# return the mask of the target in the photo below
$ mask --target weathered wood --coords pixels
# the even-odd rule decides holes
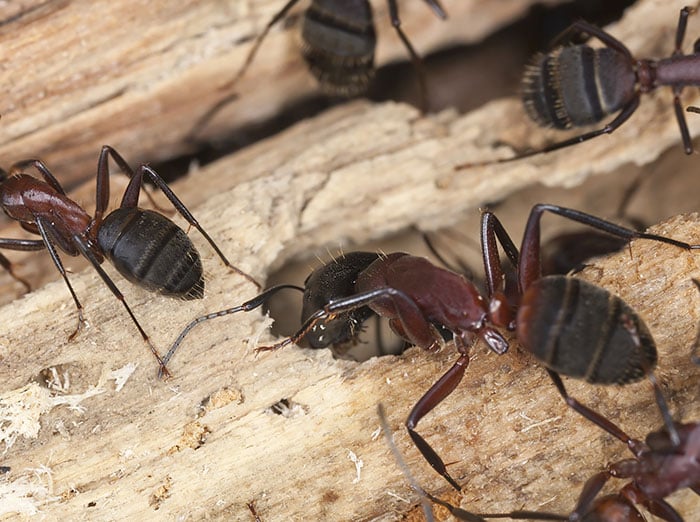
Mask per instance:
[[[60,179],[74,183],[92,175],[100,145],[107,143],[126,151],[137,160],[164,160],[192,151],[193,144],[182,141],[200,116],[229,92],[222,89],[244,60],[254,38],[285,0],[221,1],[90,2],[85,0],[35,1],[0,5],[0,47],[3,51],[0,81],[4,91],[0,105],[0,155],[5,163],[38,155],[61,174]],[[249,73],[238,86],[241,99],[230,105],[204,134],[212,137],[274,115],[286,105],[318,91],[299,54],[297,26],[272,30]],[[534,1],[512,0],[494,3],[483,0],[444,1],[450,16],[445,22],[439,20],[422,1],[400,2],[404,29],[421,53],[458,43],[475,42],[523,13]],[[405,58],[405,50],[390,25],[385,1],[376,1],[375,16],[379,38],[377,63]]]
[[[1,484],[33,493],[25,500],[51,517],[95,519],[202,517],[250,520],[245,503],[253,501],[264,520],[396,520],[411,506],[399,498],[413,499],[381,438],[377,438],[376,403],[385,402],[400,445],[424,486],[438,492],[448,489],[420,459],[400,426],[412,405],[454,358],[451,348],[433,356],[414,349],[401,358],[386,358],[361,364],[333,360],[328,353],[289,348],[276,353],[256,356],[251,349],[268,338],[263,329],[268,323],[257,312],[221,319],[195,331],[172,362],[173,379],[165,384],[155,379],[156,366],[120,306],[92,271],[72,276],[76,290],[83,298],[91,327],[70,344],[66,339],[77,317],[62,282],[53,283],[3,308],[0,347],[3,372],[2,406],[22,405],[27,409],[9,415],[38,421],[37,438],[19,437],[2,458],[13,469]],[[463,503],[473,509],[494,510],[545,504],[547,509],[563,511],[571,507],[584,479],[626,450],[567,410],[542,371],[516,351],[499,358],[478,347],[465,381],[450,399],[422,422],[419,429],[452,464],[451,471],[466,486]],[[700,256],[665,246],[637,240],[630,249],[591,269],[587,275],[624,297],[649,323],[661,353],[659,374],[675,412],[684,419],[698,419],[698,371],[689,364],[689,347],[699,320],[697,292],[688,278],[700,275]],[[192,209],[238,266],[259,276],[278,259],[338,233],[336,219],[326,215],[324,223],[306,224],[305,215],[320,190],[329,190],[329,177],[318,171],[295,172],[291,164],[288,168],[225,190]],[[178,302],[120,284],[157,345],[163,351],[179,328],[194,316],[237,303],[254,294],[252,286],[224,270],[195,233],[210,276],[204,301]],[[597,388],[571,383],[572,392],[638,435],[660,423],[646,383],[625,388]],[[357,214],[338,211],[350,234],[366,234],[368,208],[390,208],[398,193],[383,189]],[[655,231],[700,243],[698,215],[675,219]],[[32,380],[53,367],[68,390],[51,392]],[[120,391],[115,390],[113,371],[135,362],[138,366]],[[288,418],[265,411],[283,397],[295,405]],[[80,411],[57,405],[64,395],[87,394]],[[697,498],[684,494],[672,499],[685,514],[697,509]],[[221,162],[184,183],[204,184]],[[350,452],[363,462],[359,478]]]
[[[436,493],[449,490],[421,460],[400,426],[413,403],[455,358],[450,348],[435,356],[414,350],[399,358],[386,358],[361,364],[332,360],[328,353],[290,349],[256,357],[252,351],[267,323],[257,312],[215,321],[194,331],[173,362],[174,380],[164,384],[155,379],[155,365],[121,307],[92,271],[71,275],[92,326],[70,344],[66,339],[77,317],[63,282],[57,281],[4,307],[0,315],[0,408],[26,407],[7,415],[37,420],[38,438],[19,437],[0,462],[13,470],[0,479],[0,510],[22,511],[10,499],[38,508],[50,519],[201,518],[252,520],[245,502],[254,501],[263,520],[398,520],[415,502],[377,430],[376,402],[385,402],[400,446],[422,483]],[[514,100],[499,101],[463,118],[449,111],[422,119],[415,109],[400,105],[357,102],[340,107],[198,171],[174,187],[235,264],[261,278],[287,260],[338,245],[381,237],[415,223],[438,227],[478,213],[475,208],[537,181],[572,186],[589,174],[610,171],[630,162],[647,163],[671,145],[681,154],[668,92],[646,100],[631,122],[610,137],[526,162],[454,173],[453,165],[493,153],[491,144],[499,138],[519,144],[534,132]],[[563,512],[572,506],[584,480],[611,460],[626,455],[624,449],[566,409],[541,370],[516,352],[499,358],[477,347],[469,373],[455,395],[420,424],[420,430],[450,462],[453,474],[465,485],[464,507],[482,510],[540,507]],[[700,276],[699,255],[641,242],[586,274],[621,295],[641,313],[655,334],[661,354],[659,375],[680,418],[698,419],[698,372],[687,359],[700,314],[697,293],[688,278]],[[191,317],[237,303],[253,295],[253,287],[225,270],[198,235],[192,232],[209,274],[205,300],[185,303],[151,295],[114,278],[162,351]],[[571,384],[572,391],[639,436],[660,423],[647,385],[603,389]],[[678,11],[667,2],[646,2],[630,10],[627,18],[613,30],[635,49],[660,56],[669,50]],[[87,126],[70,135],[74,145],[96,138],[83,152],[91,170],[102,142],[116,144],[130,161],[138,161],[146,135],[134,134],[134,141],[107,139],[109,122],[123,135],[132,130],[134,105],[117,118],[118,107],[105,112],[108,122],[87,131],[89,118],[74,118]],[[61,142],[37,140],[20,155],[1,150],[4,159],[41,154],[64,180],[65,161],[51,155]],[[700,243],[696,216],[675,219],[658,230]],[[45,273],[55,279],[47,254],[31,254],[22,268],[36,285]],[[64,384],[66,372],[71,383],[64,392],[31,383],[35,377],[53,366]],[[299,405],[288,418],[267,413],[266,408],[284,397]],[[139,366],[118,392],[110,372],[132,362]],[[671,499],[683,514],[698,512],[698,498],[684,493]],[[83,394],[84,413],[59,405],[69,395]],[[167,140],[175,125],[150,132],[154,139]],[[154,14],[146,23],[156,35],[165,22]],[[77,199],[92,202],[94,189],[91,181]],[[364,462],[358,483],[351,452]],[[58,132],[59,125],[46,124],[44,132]],[[144,113],[143,124],[160,119]],[[697,170],[691,157],[683,168]],[[684,196],[693,199],[692,181]],[[131,90],[124,100],[140,99]],[[476,227],[464,231],[476,238]]]

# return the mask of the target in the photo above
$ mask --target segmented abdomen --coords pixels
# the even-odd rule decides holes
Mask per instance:
[[[150,210],[124,208],[113,211],[106,217],[98,233],[98,242],[105,255],[126,279],[149,290],[186,299],[202,298],[204,290],[204,285],[202,265],[198,252],[185,232],[166,217]]]

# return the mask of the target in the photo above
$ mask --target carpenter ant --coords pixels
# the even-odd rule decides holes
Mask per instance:
[[[12,166],[9,176],[3,172],[0,181],[0,205],[9,217],[18,221],[25,230],[40,235],[42,239],[30,240],[0,238],[0,248],[15,250],[48,250],[56,267],[66,283],[78,310],[78,326],[68,339],[73,339],[85,322],[81,305],[68,279],[56,247],[71,256],[83,255],[92,265],[105,283],[125,308],[142,337],[159,363],[161,372],[168,373],[158,353],[115,284],[100,265],[106,257],[126,279],[151,291],[186,299],[194,299],[203,297],[204,282],[199,254],[186,233],[166,217],[153,211],[139,208],[138,203],[143,177],[147,176],[166,196],[181,215],[204,236],[225,265],[261,288],[255,280],[232,265],[190,212],[157,173],[146,165],[141,165],[135,173],[122,157],[111,146],[103,146],[98,162],[96,184],[96,209],[93,217],[89,216],[83,208],[66,196],[64,189],[42,161],[34,159],[20,161]],[[109,156],[130,179],[119,208],[105,215],[109,200]],[[29,168],[35,168],[44,179],[38,179],[24,172]],[[13,273],[8,262],[1,262],[13,277],[26,284]]]
[[[565,129],[593,124],[614,113],[620,113],[604,127],[534,150],[526,151],[504,159],[459,165],[456,169],[513,161],[577,144],[614,131],[627,121],[639,106],[641,95],[662,86],[672,87],[674,99],[674,108],[686,154],[691,154],[694,149],[680,102],[680,94],[684,87],[691,85],[700,86],[700,46],[696,43],[692,54],[683,54],[682,49],[689,14],[694,13],[697,8],[685,7],[680,10],[674,50],[670,57],[657,60],[635,58],[624,44],[602,29],[584,21],[576,21],[555,40],[555,48],[547,54],[537,55],[525,72],[521,84],[523,102],[528,116],[541,126]],[[588,45],[561,46],[557,44],[577,34],[592,36],[601,41],[605,47],[593,48]]]
[[[307,317],[299,331],[274,345],[259,347],[257,351],[273,350],[315,335],[316,347],[329,346],[336,338],[337,326],[348,322],[348,315],[368,307],[375,313],[389,319],[393,330],[409,342],[430,351],[438,349],[445,342],[433,324],[438,324],[452,332],[460,357],[414,406],[406,422],[409,434],[424,458],[456,489],[461,489],[447,471],[444,462],[415,429],[420,420],[451,393],[460,382],[469,363],[470,345],[478,338],[499,355],[508,351],[509,342],[499,330],[514,332],[519,343],[542,363],[568,406],[590,419],[589,409],[568,395],[559,374],[586,380],[595,384],[628,384],[648,375],[674,441],[679,439],[652,372],[657,360],[655,343],[640,317],[624,302],[604,289],[578,279],[559,275],[542,277],[540,262],[540,220],[545,211],[628,240],[635,238],[655,240],[688,250],[700,247],[662,236],[632,230],[579,211],[553,205],[539,204],[532,208],[525,230],[520,253],[496,216],[490,212],[482,213],[481,242],[488,296],[483,297],[474,284],[458,274],[431,264],[428,260],[403,253],[360,257],[350,262],[354,269],[343,272],[346,281],[332,281],[332,288],[346,288],[347,282],[355,280],[352,291],[345,295],[331,291],[332,299]],[[190,323],[164,358],[166,363],[188,330],[201,321],[229,313],[251,310],[266,300],[273,288],[241,306],[200,318]],[[510,262],[517,267],[517,290],[510,289],[517,301],[509,303],[496,241],[501,244]]]
[[[675,492],[688,487],[700,496],[700,423],[696,422],[684,424],[676,423],[674,427],[680,438],[678,443],[674,443],[666,428],[648,434],[645,442],[632,438],[610,421],[601,417],[595,423],[626,444],[635,457],[608,464],[606,470],[593,475],[584,485],[575,508],[569,515],[555,514],[546,512],[518,510],[507,513],[489,514],[484,513],[477,515],[456,507],[417,488],[419,494],[424,495],[432,501],[448,509],[457,519],[471,521],[481,521],[485,518],[503,518],[537,520],[551,520],[603,522],[644,522],[644,518],[636,506],[640,505],[656,516],[668,522],[683,522],[681,515],[664,499]],[[632,479],[617,493],[598,496],[610,478]]]
[[[310,72],[318,81],[322,92],[330,96],[351,97],[365,93],[374,75],[374,57],[376,41],[372,9],[368,0],[311,0],[309,7],[304,12],[301,31],[302,43],[302,54]],[[397,0],[387,0],[391,23],[408,52],[418,73],[422,108],[427,107],[427,93],[425,72],[420,58],[402,29]],[[299,0],[288,0],[281,10],[274,15],[257,37],[242,66],[231,81],[226,84],[222,89],[233,89],[251,65],[260,46],[272,27],[284,19]],[[189,135],[194,138],[218,111],[237,97],[237,93],[233,92],[217,103],[202,116]],[[439,18],[446,19],[447,15],[438,0],[423,0]]]
[[[365,91],[374,73],[374,56],[376,41],[371,5],[368,0],[356,0],[341,2],[334,0],[312,0],[309,6],[304,13],[302,25],[302,53],[311,73],[316,77],[323,91],[330,95],[349,97],[357,95]],[[387,0],[390,18],[393,26],[419,72],[421,88],[425,93],[425,77],[419,56],[401,28],[397,0]],[[243,65],[232,81],[232,86],[243,76],[252,62],[262,42],[271,28],[285,17],[298,0],[289,0],[285,5],[268,23],[262,33],[258,36]],[[446,14],[438,0],[423,0],[439,18],[446,19]]]

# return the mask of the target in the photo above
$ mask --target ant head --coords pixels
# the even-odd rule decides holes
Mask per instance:
[[[379,258],[379,254],[364,252],[351,252],[327,263],[323,266],[313,271],[306,280],[302,311],[302,322],[306,321],[314,312],[323,308],[333,300],[350,296],[355,293],[355,285],[358,275],[363,271],[373,262]],[[362,323],[374,313],[368,307],[364,306],[346,312],[342,312],[327,320],[318,322],[305,337],[312,348],[322,348],[346,343],[355,339],[360,331]]]

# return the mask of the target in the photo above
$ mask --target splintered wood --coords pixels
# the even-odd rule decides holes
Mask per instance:
[[[66,341],[77,317],[61,280],[4,307],[5,328],[0,338],[3,373],[3,407],[19,406],[3,417],[3,428],[25,424],[36,428],[4,440],[3,464],[13,469],[2,481],[10,490],[11,505],[71,519],[220,518],[248,520],[247,503],[253,502],[264,520],[397,520],[417,502],[378,433],[377,402],[384,402],[399,446],[421,483],[435,493],[449,492],[442,480],[424,463],[401,426],[414,402],[455,359],[451,347],[432,355],[414,348],[401,357],[386,357],[361,364],[333,359],[327,350],[312,351],[293,348],[256,356],[252,348],[269,340],[268,321],[256,311],[219,319],[194,330],[170,365],[174,376],[169,382],[157,381],[155,364],[123,310],[96,275],[89,271],[72,276],[77,292],[85,298],[90,327],[73,342]],[[626,455],[625,448],[566,408],[542,370],[514,347],[508,355],[497,357],[478,344],[464,382],[448,400],[422,421],[419,430],[451,464],[450,471],[464,486],[463,506],[482,512],[534,506],[564,512],[572,506],[584,480],[612,460]],[[689,278],[700,276],[700,254],[646,241],[635,241],[630,248],[587,269],[585,277],[620,295],[646,319],[661,352],[658,374],[678,419],[697,419],[699,371],[690,363],[689,350],[698,327],[700,297]],[[298,228],[305,197],[287,197],[305,187],[303,179],[287,176],[246,182],[200,205],[195,212],[217,239],[236,238],[235,263],[254,272],[272,263],[283,248],[308,233]],[[241,302],[255,293],[252,285],[222,268],[211,252],[204,254],[210,276],[204,301],[179,302],[125,286],[126,296],[162,351],[193,316]],[[572,393],[640,437],[661,422],[647,383],[618,388],[594,387],[571,382]],[[700,244],[697,214],[672,219],[652,231]],[[685,514],[697,509],[697,497],[681,494],[671,500]],[[269,408],[285,398],[291,414],[279,415]],[[274,185],[277,203],[256,196]],[[138,364],[124,383],[123,366]],[[208,252],[203,241],[193,235],[202,252]],[[41,398],[27,405],[27,394]]]
[[[451,345],[434,355],[414,348],[402,355],[358,363],[334,359],[327,350],[288,349],[256,355],[254,347],[271,342],[270,319],[255,311],[213,320],[194,329],[169,365],[174,377],[165,383],[156,378],[157,365],[121,305],[92,270],[80,271],[72,259],[64,259],[90,325],[69,343],[78,316],[63,281],[54,281],[4,306],[0,316],[0,465],[12,468],[0,477],[0,518],[7,521],[35,512],[50,520],[253,520],[250,504],[262,520],[413,520],[422,517],[418,503],[379,432],[376,404],[384,403],[396,441],[418,481],[429,491],[477,513],[533,508],[568,514],[585,480],[612,461],[630,456],[624,446],[567,408],[543,371],[515,345],[500,358],[478,344],[461,386],[418,425],[418,430],[443,457],[464,491],[458,495],[424,462],[402,426],[412,406],[457,357]],[[174,184],[173,188],[234,264],[262,281],[286,261],[383,237],[417,224],[430,229],[469,218],[478,223],[478,207],[538,182],[553,186],[575,186],[589,175],[609,173],[629,163],[649,164],[666,150],[683,155],[669,91],[645,97],[633,119],[611,136],[523,162],[456,171],[455,165],[514,153],[504,142],[526,147],[546,139],[525,117],[517,99],[498,100],[464,116],[449,110],[429,116],[403,104],[354,101],[328,111],[198,170]],[[230,78],[220,72],[242,61],[252,36],[283,1],[151,3],[136,15],[128,2],[105,3],[110,15],[87,2],[47,2],[20,16],[6,10],[0,36],[8,58],[0,76],[6,86],[0,123],[0,154],[7,163],[26,157],[42,157],[62,180],[90,177],[102,143],[114,145],[130,162],[175,156],[190,147],[182,140],[193,120],[221,96],[216,87]],[[657,375],[677,420],[698,420],[700,371],[689,359],[700,318],[700,296],[690,278],[700,276],[700,254],[640,239],[616,255],[596,262],[580,275],[622,297],[644,318],[660,350]],[[125,282],[111,266],[105,266],[162,354],[193,317],[242,303],[257,292],[252,284],[227,270],[195,230],[189,234],[202,254],[207,278],[204,300],[182,302],[154,295]],[[315,89],[282,27],[274,34],[241,89],[241,96],[211,129],[220,131],[276,112],[291,91],[302,97]],[[435,20],[423,2],[401,2],[406,29],[421,50],[424,27],[429,42],[472,41],[518,15],[530,2],[443,2],[467,37]],[[639,438],[661,424],[648,382],[621,387],[596,387],[567,380],[571,393]],[[640,56],[670,55],[681,2],[639,1],[611,31]],[[700,244],[700,215],[688,214],[668,219],[651,231]],[[34,286],[57,277],[46,252],[11,257]],[[683,515],[700,512],[698,497],[685,490],[669,500]],[[18,297],[21,287],[2,272],[0,280],[3,296]],[[388,26],[385,39],[387,61],[403,51]],[[75,197],[89,207],[95,193],[92,180]],[[684,170],[697,174],[696,157],[682,158]],[[498,5],[503,13],[478,16],[488,6]],[[58,61],[72,61],[82,73],[64,69]],[[0,237],[20,236],[14,222]],[[689,116],[691,135],[697,135],[700,124]],[[527,217],[526,209],[516,215],[519,228]],[[462,230],[478,239],[477,225]],[[683,93],[684,106],[693,102],[692,92]],[[50,68],[39,63],[50,49]],[[79,50],[83,45],[94,54],[89,60]],[[693,17],[688,33],[698,33]],[[508,227],[517,242],[521,231]]]
[[[10,162],[29,157],[40,157],[58,171],[64,183],[73,184],[92,175],[100,146],[106,143],[129,152],[128,156],[140,161],[166,160],[192,151],[195,146],[188,135],[198,118],[231,93],[226,87],[245,58],[255,37],[286,1],[274,0],[197,1],[107,2],[97,5],[87,0],[52,2],[34,1],[0,3],[0,48],[4,49],[0,80],[4,92],[0,105],[0,157]],[[275,115],[281,109],[319,91],[303,63],[299,49],[298,24],[281,24],[270,33],[251,70],[238,85],[239,98],[226,107],[198,139],[212,138]],[[508,0],[495,3],[484,0],[459,0],[444,3],[450,17],[445,21],[438,19],[422,1],[400,2],[402,27],[421,54],[460,43],[475,42],[524,13],[536,0]],[[379,66],[393,60],[407,60],[405,49],[391,26],[385,2],[376,2],[375,17],[379,39],[377,62]],[[301,0],[292,20],[309,4]]]

